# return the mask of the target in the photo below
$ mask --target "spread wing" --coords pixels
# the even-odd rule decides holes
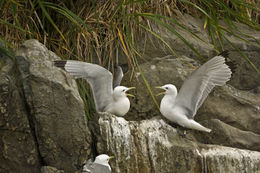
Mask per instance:
[[[176,98],[176,106],[182,107],[184,111],[189,118],[193,118],[195,115],[198,109],[202,104],[207,97],[208,95],[215,86],[221,86],[225,84],[230,78],[232,73],[230,69],[225,63],[225,58],[221,55],[217,56],[216,56],[204,64],[192,73],[184,82]]]
[[[54,65],[58,67],[63,68],[72,76],[75,78],[85,78],[90,85],[91,86],[97,111],[102,112],[107,105],[112,101],[112,91],[113,93],[112,84],[112,77],[113,79],[111,72],[110,72],[104,68],[96,64],[94,64],[78,61],[71,60],[63,61],[58,60],[54,62]]]
[[[122,68],[119,66],[117,66],[115,70],[115,72],[113,84],[113,88],[118,87],[116,86],[120,86],[121,81],[124,75],[123,74]]]

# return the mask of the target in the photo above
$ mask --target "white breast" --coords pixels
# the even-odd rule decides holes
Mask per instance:
[[[175,107],[175,98],[169,95],[165,95],[162,100],[160,106],[160,111],[164,117],[171,121],[179,124],[182,125],[182,121],[185,117],[182,111],[182,110],[177,107]]]
[[[130,107],[130,102],[128,98],[126,97],[122,97],[124,98],[121,98],[114,102],[110,104],[105,108],[105,112],[108,112],[115,115],[119,116],[123,116],[129,111]]]

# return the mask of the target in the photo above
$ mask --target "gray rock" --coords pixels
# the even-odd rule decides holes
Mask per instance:
[[[24,101],[24,96],[22,88],[18,78],[18,74],[13,65],[14,65],[12,61],[6,57],[0,57],[4,62],[5,65],[0,69],[0,149],[0,172],[7,173],[17,172],[26,173],[35,173],[40,172],[40,167],[41,161],[38,150],[37,145],[35,141],[35,136],[33,131],[31,131],[30,122],[28,119],[28,111],[27,106]]]
[[[4,170],[9,170],[12,172],[40,172],[40,165],[50,165],[67,172],[74,172],[79,169],[84,161],[90,153],[91,134],[88,129],[82,100],[79,95],[75,81],[68,77],[65,72],[53,66],[52,61],[59,59],[56,55],[36,40],[27,40],[19,49],[16,53],[15,65],[10,65],[4,66],[1,70],[1,89],[6,91],[1,92],[1,109],[5,116],[1,116],[1,125],[0,132],[3,133],[0,144],[3,145],[0,155],[0,162],[5,164],[0,166]],[[4,69],[9,68],[9,70]]]
[[[64,171],[62,170],[58,170],[57,168],[49,166],[43,166],[41,169],[41,173],[64,173]]]
[[[249,91],[241,91],[234,88],[230,86],[220,88],[216,89],[211,93],[209,97],[199,111],[196,119],[201,119],[205,125],[206,124],[213,129],[213,133],[209,135],[205,134],[200,134],[196,132],[197,139],[204,142],[247,149],[260,151],[260,108],[260,97],[254,94]]]
[[[128,173],[136,172],[137,173],[147,173],[154,172],[158,173],[175,172],[200,172],[215,173],[230,172],[253,173],[259,171],[260,167],[260,152],[220,146],[214,145],[207,145],[197,142],[193,139],[181,137],[174,128],[167,124],[165,121],[158,117],[152,119],[140,121],[127,121],[123,118],[108,114],[101,114],[98,122],[100,126],[100,133],[98,139],[97,151],[100,153],[106,153],[113,154],[117,158],[111,161],[112,171],[117,173],[121,172]]]

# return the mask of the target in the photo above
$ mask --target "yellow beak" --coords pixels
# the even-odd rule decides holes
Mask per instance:
[[[164,91],[157,94],[156,96],[159,96],[165,94],[165,90],[160,86],[156,86],[155,88],[159,89],[163,89]]]
[[[134,89],[136,89],[136,87],[130,87],[126,90],[128,91]],[[126,95],[131,97],[135,97],[135,96],[126,92]]]
[[[116,157],[114,156],[110,156],[109,159],[110,161],[110,159],[114,159]]]

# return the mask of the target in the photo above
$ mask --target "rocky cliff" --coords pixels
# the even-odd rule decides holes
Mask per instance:
[[[97,141],[97,151],[101,153],[115,154],[116,159],[111,162],[114,172],[137,173],[159,173],[188,172],[192,173],[196,172],[211,173],[236,172],[249,172],[253,173],[260,171],[260,152],[221,146],[222,145],[215,145],[203,144],[195,140],[192,136],[182,137],[177,133],[176,129],[171,126],[159,117],[156,117],[148,120],[136,121],[127,121],[123,118],[107,114],[101,114],[98,122],[100,129]]]
[[[0,172],[19,172],[23,173],[38,172],[75,172],[80,170],[84,161],[98,154],[105,153],[116,156],[111,162],[112,172],[131,173],[150,173],[197,172],[212,173],[233,172],[254,173],[260,171],[260,99],[259,87],[260,83],[259,76],[230,48],[230,58],[237,61],[238,68],[228,85],[214,89],[196,115],[195,120],[213,130],[208,134],[201,132],[189,130],[186,137],[180,136],[175,126],[163,119],[149,94],[139,73],[129,82],[130,77],[126,76],[122,84],[137,87],[136,93],[137,97],[131,100],[131,110],[124,118],[105,113],[95,114],[91,120],[87,123],[84,113],[83,103],[78,93],[76,83],[64,70],[54,67],[52,61],[60,58],[36,40],[29,40],[22,44],[13,60],[1,56],[2,64],[0,72]],[[158,43],[157,49],[148,44],[144,52],[145,61],[140,64],[141,69],[151,87],[173,82],[179,89],[184,79],[201,63],[176,37],[165,34],[164,37],[171,41],[178,48],[178,52],[185,61],[177,59],[171,55]],[[256,65],[260,64],[259,55],[260,49],[251,44],[241,43],[233,38],[235,44],[251,57]],[[213,48],[211,44],[206,45],[190,39],[189,41],[197,47],[206,58],[213,55]],[[206,38],[198,21],[192,18],[187,24]],[[251,34],[257,38],[257,34]],[[157,98],[158,103],[161,98]]]
[[[91,139],[86,120],[82,101],[78,93],[75,81],[67,79],[65,75],[57,70],[53,65],[52,61],[59,58],[54,53],[50,51],[36,40],[29,40],[24,43],[16,53],[15,61],[3,57],[4,63],[0,75],[0,106],[1,110],[0,123],[0,144],[1,148],[0,153],[0,172],[6,173],[21,172],[40,172],[41,167],[46,165],[55,167],[59,169],[65,170],[65,172],[73,172],[80,169],[82,163],[90,153],[90,147]]]

